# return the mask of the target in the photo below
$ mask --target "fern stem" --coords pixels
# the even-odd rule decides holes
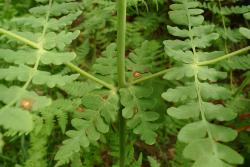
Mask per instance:
[[[119,88],[123,88],[126,87],[125,68],[125,45],[126,25],[126,0],[117,0],[117,14],[118,18],[117,27],[117,62],[118,82],[118,86]],[[122,107],[120,107],[118,117],[119,115],[119,142],[120,152],[119,163],[120,167],[125,167],[125,151],[126,139],[125,141],[126,135],[125,120],[122,115]]]
[[[133,81],[129,83],[131,84],[132,84],[132,85],[141,83],[151,79],[159,77],[163,75],[169,71],[171,69],[167,69],[160,71],[156,73],[149,75]]]
[[[217,156],[218,156],[218,152],[217,147],[215,144],[214,138],[213,138],[211,130],[209,126],[209,122],[208,122],[205,114],[205,110],[203,104],[203,100],[201,96],[200,83],[199,79],[198,78],[198,73],[196,72],[194,84],[195,84],[196,91],[198,99],[199,108],[201,116],[201,118],[206,127],[207,132],[208,136],[209,141],[210,140],[214,154]]]
[[[211,130],[208,125],[209,125],[205,114],[205,110],[203,104],[203,100],[201,94],[200,86],[200,82],[198,78],[198,68],[196,68],[196,73],[194,77],[194,83],[198,100],[199,108],[200,113],[202,122],[205,124],[208,137],[211,142],[212,148],[215,155],[217,156],[218,153],[216,145],[214,144],[214,140],[212,135]],[[194,38],[191,32],[192,32],[192,27],[190,23],[191,23],[191,14],[190,14],[188,9],[186,9],[187,13],[188,20],[189,24],[188,26],[190,34],[189,36],[191,44],[191,46],[193,54],[193,59],[195,64],[198,64],[198,59],[199,59],[196,51],[196,47],[194,43]]]
[[[34,48],[39,49],[40,47],[41,46],[36,43],[28,39],[18,35],[10,31],[6,30],[2,28],[0,28],[0,33],[7,36],[11,38],[13,38],[26,44]]]
[[[10,162],[14,163],[16,162],[12,159],[14,158],[10,158],[7,156],[3,156],[5,155],[0,154],[0,158],[3,160],[6,160]]]
[[[227,36],[228,33],[225,21],[225,18],[222,12],[222,9],[221,0],[218,0],[219,4],[220,14],[222,21],[223,28],[225,36],[226,36]],[[229,53],[227,45],[227,38],[225,37],[224,40],[224,47],[227,55]]]
[[[246,52],[250,50],[250,46],[243,48],[234,52],[232,52],[223,56],[210,60],[206,61],[204,61],[197,63],[197,65],[202,66],[216,63],[225,59],[241,54]]]
[[[224,46],[226,54],[230,53],[229,52],[227,45],[227,35],[228,33],[225,21],[225,18],[222,12],[222,9],[221,0],[218,0],[219,4],[220,14],[222,21],[224,32],[225,36],[224,41]],[[234,81],[233,76],[233,70],[231,70],[229,71],[230,75],[229,74],[230,78],[230,85],[232,91],[233,88],[233,79]],[[228,59],[228,63],[229,62],[232,60]]]
[[[81,69],[77,66],[72,63],[69,62],[69,63],[64,64],[66,65],[71,69],[74,71],[75,71],[81,75],[82,76],[93,81],[94,81],[99,84],[109,89],[116,91],[116,88],[112,85],[100,79],[99,79],[96,77]]]
[[[117,46],[118,56],[117,60],[118,66],[118,83],[119,87],[124,87],[126,86],[125,75],[125,42],[126,24],[126,0],[118,0],[117,3],[117,12],[118,18],[117,35]]]
[[[126,126],[125,128],[126,122],[122,115],[122,109],[121,107],[118,114],[119,124],[119,149],[120,153],[119,158],[119,166],[121,167],[125,167],[125,162],[126,158],[125,155],[125,151],[126,139],[125,141],[126,135]]]

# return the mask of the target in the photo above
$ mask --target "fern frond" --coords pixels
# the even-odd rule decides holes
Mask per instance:
[[[120,90],[121,98],[121,102],[124,107],[123,112],[122,110],[123,117],[127,119],[127,125],[131,130],[132,128],[134,133],[140,135],[142,140],[146,142],[148,144],[154,144],[156,139],[157,135],[155,131],[159,128],[159,126],[155,121],[159,118],[159,114],[154,111],[153,112],[154,106],[154,102],[153,100],[152,102],[150,97],[153,93],[153,88],[147,85],[142,85],[144,86],[132,86],[128,88],[124,88]]]
[[[90,92],[96,89],[100,88],[100,86],[92,83],[86,82],[79,82],[76,81],[69,83],[65,85],[62,87],[60,88],[62,89],[68,94],[74,97],[81,97],[88,93],[89,92]],[[82,91],[79,91],[80,90]]]
[[[229,44],[230,41],[233,44],[240,42],[244,40],[244,36],[240,31],[243,29],[236,28],[232,26],[232,17],[240,17],[236,15],[240,15],[245,14],[249,11],[250,7],[249,5],[244,5],[238,6],[233,4],[236,2],[232,2],[232,6],[228,7],[227,5],[223,6],[224,2],[220,1],[216,1],[218,2],[211,2],[203,3],[203,7],[206,9],[210,10],[213,14],[215,18],[217,17],[219,18],[219,22],[215,22],[215,31],[220,34],[221,38],[222,39],[218,41],[218,46],[224,50],[226,54],[230,52],[230,48],[234,48],[232,47],[234,46]],[[230,72],[231,77],[230,78],[231,87],[233,82],[232,70],[241,69],[247,69],[247,62],[244,63],[245,60],[247,60],[245,56],[239,56],[241,57],[236,57],[228,59],[228,61],[225,61],[221,63],[219,63],[220,68],[221,66],[229,72]],[[244,32],[244,27],[243,30]]]
[[[55,34],[57,33],[51,32],[45,35],[44,47],[43,45],[44,48],[49,50],[54,48],[58,48],[60,50],[64,50],[66,45],[70,44],[79,34],[81,32],[77,31],[72,32],[60,31],[62,32]]]
[[[250,56],[249,54],[247,55],[240,56],[238,57],[234,57],[230,59],[230,61],[221,62],[220,65],[224,68],[228,70],[230,69],[235,70],[249,70],[250,68]]]
[[[38,112],[42,115],[40,116],[36,116],[35,119],[35,129],[31,132],[30,137],[31,142],[30,147],[28,151],[29,153],[29,157],[24,164],[28,167],[35,166],[43,167],[47,167],[48,166],[47,157],[48,151],[47,153],[49,138],[50,138],[53,131],[56,127],[55,125],[55,121],[56,119],[58,124],[61,129],[62,133],[65,133],[66,128],[68,124],[68,120],[69,114],[74,112],[80,104],[79,101],[73,100],[60,99],[53,101],[51,105],[42,109]],[[38,160],[39,164],[37,165]]]
[[[140,48],[137,48],[132,52],[128,55],[128,58],[126,62],[126,68],[133,74],[134,72],[138,72],[142,74],[147,73],[153,73],[161,70],[161,64],[165,63],[164,62],[162,59],[162,57],[161,52],[162,54],[161,46],[155,41],[144,41],[141,46]]]
[[[27,91],[31,83],[38,85],[46,85],[51,88],[57,86],[62,86],[76,79],[79,75],[63,75],[59,73],[55,74],[45,71],[40,70],[40,63],[46,65],[50,64],[59,65],[69,62],[75,58],[75,54],[71,52],[64,52],[66,45],[70,44],[79,35],[79,31],[71,32],[62,31],[59,33],[57,31],[72,23],[75,18],[80,15],[79,8],[79,3],[75,2],[59,2],[52,3],[52,0],[48,0],[48,5],[43,5],[32,8],[30,11],[33,16],[24,18],[15,18],[11,21],[17,23],[17,27],[10,31],[1,28],[0,32],[11,40],[17,42],[18,49],[14,50],[10,47],[1,48],[0,59],[5,60],[10,67],[0,68],[1,74],[0,80],[13,81],[21,81],[21,83],[15,86],[9,87],[1,85],[2,94],[1,95],[1,100],[6,105],[0,109],[0,113],[7,113],[8,109],[10,113],[14,110],[24,110],[24,107],[21,109],[22,105],[22,100],[29,100],[30,106],[25,109],[37,110],[47,106],[51,103],[49,99],[45,97],[39,96],[36,93]],[[32,122],[31,116],[27,116],[27,120],[24,122]],[[25,21],[25,26],[19,29],[18,26]],[[14,130],[14,126],[6,125],[2,125],[5,127],[9,127]],[[18,117],[11,117],[17,119],[12,122],[19,122]],[[53,25],[57,24],[57,27],[51,28]],[[13,67],[13,63],[18,65]],[[29,114],[28,110],[25,115]],[[56,16],[56,19],[51,17]],[[69,12],[74,12],[70,14]]]
[[[62,2],[60,3],[54,2],[50,9],[50,16],[58,16],[65,15],[70,13],[77,12],[81,7],[78,2]],[[36,16],[40,16],[45,15],[48,10],[49,6],[50,5],[43,5],[36,7],[35,7],[29,10],[31,14],[35,15]]]
[[[81,12],[80,11],[73,13],[69,13],[69,14],[62,17],[58,19],[54,18],[50,19],[48,23],[48,29],[53,30],[58,30],[62,29],[67,26],[72,24],[74,20],[76,20],[81,14]],[[37,18],[33,16],[28,16],[30,17],[20,17],[12,19],[11,21],[18,26],[24,26],[25,28],[29,28],[29,27],[35,30],[35,29],[42,28],[45,20],[44,18]]]
[[[76,129],[65,132],[69,138],[63,142],[63,144],[57,153],[55,159],[58,161],[57,166],[60,166],[69,162],[72,161],[73,156],[75,153],[79,153],[82,149],[89,147],[90,143],[98,141],[102,135],[107,133],[112,122],[116,121],[118,106],[118,97],[116,93],[112,89],[111,91],[94,89],[90,84],[89,88],[85,88],[85,93],[81,97],[82,101],[81,104],[83,107],[79,114],[76,114],[76,118],[72,119],[72,126]],[[77,96],[80,94],[77,94],[73,91],[72,93]],[[69,94],[72,91],[68,89]],[[84,83],[83,85],[88,85]]]
[[[45,108],[41,111],[41,113],[43,116],[44,117],[52,117],[49,119],[56,119],[60,128],[61,128],[63,134],[64,132],[65,134],[66,126],[68,125],[68,121],[69,113],[70,113],[76,110],[76,108],[80,105],[80,101],[78,99],[72,100],[62,99],[58,99],[54,101],[53,102],[50,106],[49,106]]]
[[[244,38],[241,34],[238,29],[233,29],[229,27],[225,27],[227,28],[225,29],[221,27],[216,26],[215,29],[216,32],[220,34],[220,35],[224,40],[228,40],[235,43],[239,42]]]
[[[95,60],[97,56],[98,58],[97,52],[99,49],[102,51],[110,44],[114,42],[114,38],[113,38],[116,32],[116,18],[115,14],[116,8],[116,3],[113,1],[97,1],[87,0],[82,3],[83,9],[84,7],[83,12],[85,13],[84,18],[80,16],[79,23],[75,25],[75,29],[79,29],[81,30],[83,35],[88,41],[92,41],[90,47],[91,50],[93,54],[93,60]]]
[[[50,133],[47,133],[47,128],[49,128],[49,124],[45,124],[47,123],[43,121],[43,118],[37,116],[35,120],[35,128],[30,134],[30,147],[28,151],[29,155],[29,157],[26,161],[25,163],[25,167],[30,167],[35,166],[40,167],[44,167],[48,166],[48,163],[46,158],[47,154],[47,147],[49,136]],[[38,162],[40,163],[37,163]]]
[[[178,107],[172,107],[167,110],[168,114],[178,119],[192,119],[194,123],[189,123],[182,128],[178,135],[178,140],[187,144],[183,152],[184,157],[194,161],[192,167],[196,167],[232,166],[243,163],[243,158],[235,151],[229,147],[220,143],[234,140],[237,136],[237,132],[230,128],[210,122],[214,120],[223,121],[229,121],[235,118],[236,114],[231,110],[217,104],[213,104],[211,100],[228,100],[231,96],[231,92],[224,87],[207,82],[214,82],[220,79],[224,79],[226,74],[210,67],[202,67],[197,65],[204,55],[201,50],[210,46],[212,41],[218,39],[218,34],[213,33],[213,26],[203,26],[204,18],[201,14],[203,13],[203,10],[198,8],[199,2],[191,0],[174,0],[175,4],[170,5],[171,10],[169,14],[170,19],[176,24],[186,28],[181,29],[177,27],[168,27],[169,32],[170,34],[181,38],[180,40],[168,40],[164,42],[166,53],[178,63],[170,72],[163,77],[166,79],[171,79],[181,80],[184,82],[184,86],[179,86],[175,88],[171,88],[161,96],[167,101],[176,103]]]
[[[224,15],[241,14],[243,14],[249,11],[250,9],[250,5],[243,6],[245,5],[239,6],[233,6],[229,7],[225,6],[221,8],[215,3],[211,2],[205,2],[200,5],[200,6],[211,11],[216,14],[220,14],[220,13]]]
[[[109,45],[103,53],[103,57],[98,58],[93,66],[94,73],[98,74],[98,76],[100,76],[104,79],[110,82],[115,82],[115,81],[117,77],[117,71],[116,66],[117,62],[116,57],[116,45],[117,44],[113,43]]]

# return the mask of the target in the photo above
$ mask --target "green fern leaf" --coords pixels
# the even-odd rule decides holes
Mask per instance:
[[[18,31],[12,30],[14,31],[9,31],[15,34],[19,35],[19,36],[29,40],[35,43],[38,43],[39,42],[39,38],[41,35],[40,31],[38,34],[38,32],[22,31]],[[20,42],[15,40],[15,39],[10,38],[11,41],[16,42],[20,44],[24,44]]]
[[[114,82],[116,80],[117,76],[117,71],[115,67],[117,63],[116,56],[116,45],[115,43],[111,43],[111,44],[107,46],[106,50],[102,53],[103,57],[98,58],[93,66],[93,69],[95,73],[102,76],[105,80],[110,82],[110,81]],[[106,77],[103,77],[104,76]]]
[[[77,74],[67,75],[63,75],[65,76],[59,74],[53,75],[51,75],[51,74],[47,72],[41,72],[43,71],[39,72],[33,77],[32,83],[40,85],[45,84],[49,87],[52,88],[56,86],[63,86],[67,83],[71,82],[78,78],[80,76]]]
[[[150,164],[150,167],[160,167],[160,164],[157,160],[150,156],[147,156],[147,158]]]
[[[10,103],[11,101],[17,97],[18,97],[16,104],[18,104],[19,107],[20,105],[22,100],[31,100],[32,102],[32,110],[37,110],[41,108],[45,107],[51,104],[51,100],[48,98],[44,96],[38,96],[35,92],[31,91],[26,91],[22,90],[22,88],[15,86],[14,86],[7,88],[6,86],[2,85],[0,85],[0,93],[1,91],[0,97],[0,101],[4,102],[6,104]],[[23,94],[20,94],[21,93]]]
[[[137,160],[130,165],[132,167],[141,167],[142,163],[143,156],[141,152]]]
[[[51,105],[41,110],[41,113],[45,119],[46,125],[50,124],[49,128],[46,129],[52,129],[54,125],[53,126],[53,122],[54,118],[56,118],[59,126],[61,129],[63,134],[64,132],[65,134],[66,127],[68,124],[68,114],[71,112],[76,110],[77,106],[79,106],[80,102],[79,102],[80,100],[79,99],[73,100],[62,99],[58,99],[54,101],[53,101]]]
[[[222,27],[215,27],[215,31],[225,40],[230,40],[228,41],[236,43],[239,42],[244,38],[239,31],[239,29],[232,29],[229,27],[228,26],[226,30]]]
[[[219,142],[229,142],[234,140],[237,136],[237,132],[230,128],[221,125],[215,125],[216,121],[230,121],[235,118],[237,114],[232,109],[224,107],[223,105],[210,103],[214,100],[223,100],[223,102],[231,98],[231,92],[224,87],[211,83],[226,78],[226,74],[215,69],[196,65],[200,62],[215,58],[224,55],[220,52],[202,52],[202,49],[211,46],[213,40],[218,39],[218,34],[213,33],[214,26],[208,25],[202,25],[204,18],[201,14],[202,14],[204,10],[198,9],[199,2],[192,0],[174,0],[175,3],[170,6],[171,10],[169,14],[170,19],[176,24],[181,26],[179,27],[168,26],[169,33],[180,38],[177,40],[168,40],[164,41],[166,55],[175,60],[176,65],[164,76],[165,79],[170,80],[181,80],[184,85],[169,89],[161,96],[166,100],[170,102],[175,102],[177,106],[169,108],[166,112],[171,116],[178,119],[186,119],[193,120],[193,122],[189,123],[182,128],[178,135],[178,140],[187,143],[187,146],[183,150],[184,157],[194,161],[192,167],[222,167],[226,166],[230,167],[243,163],[243,159],[237,152]],[[215,122],[211,123],[209,122],[216,120]]]
[[[25,162],[25,166],[35,166],[33,162],[42,162],[38,165],[42,167],[47,166],[46,159],[46,151],[47,139],[51,132],[54,126],[54,118],[56,117],[63,132],[66,128],[68,115],[65,110],[59,111],[62,108],[48,112],[49,108],[43,109],[51,104],[51,100],[45,96],[37,96],[41,93],[26,90],[34,87],[30,84],[46,85],[49,87],[62,86],[76,79],[79,75],[67,75],[59,71],[61,67],[54,68],[55,74],[45,71],[40,71],[40,69],[48,69],[48,64],[50,69],[54,67],[51,65],[60,65],[71,62],[75,57],[74,52],[63,52],[70,43],[78,37],[80,31],[69,32],[63,29],[70,24],[82,13],[78,11],[81,7],[80,3],[66,0],[55,0],[55,2],[50,1],[47,5],[42,5],[29,9],[33,16],[29,17],[15,18],[7,26],[3,26],[1,21],[2,27],[6,27],[14,29],[9,31],[5,29],[1,28],[1,34],[5,37],[1,38],[1,42],[5,43],[0,50],[0,59],[4,65],[0,69],[0,78],[2,82],[0,85],[0,99],[1,103],[0,116],[0,125],[7,130],[6,135],[10,134],[25,133],[31,133],[31,141],[38,141],[41,151],[39,147],[31,146],[29,153],[33,153],[38,150],[38,153]],[[36,124],[33,132],[33,118]],[[33,115],[27,110],[36,111]],[[4,86],[13,84],[18,84],[15,86]],[[40,0],[40,2],[44,3],[49,1]],[[48,91],[42,90],[43,95]],[[32,6],[37,3],[29,3]],[[42,127],[46,122],[46,128]],[[44,65],[40,68],[40,64]],[[42,140],[38,140],[39,136]],[[15,82],[17,80],[22,82]]]
[[[35,64],[37,55],[37,51],[33,50],[26,50],[28,51],[22,50],[15,51],[8,49],[0,49],[0,58],[5,60],[5,61],[9,63],[22,64],[27,64],[31,65]],[[65,52],[59,53],[61,52],[51,52],[45,51],[43,54],[42,58],[41,56],[41,61],[42,63],[47,65],[48,64],[61,65],[61,64],[69,62],[73,60],[76,56],[73,52]]]
[[[208,139],[201,139],[195,141],[191,143],[185,148],[183,153],[185,157],[193,160],[197,160],[193,165],[192,167],[205,167],[216,166],[220,167],[225,166],[232,166],[227,164],[227,163],[234,164],[241,164],[243,163],[243,159],[238,153],[227,146],[217,143],[213,143]],[[214,156],[213,149],[217,149],[218,150],[218,154]],[[213,144],[215,144],[216,148],[213,147]]]
[[[247,28],[243,27],[242,26],[239,30],[242,35],[247,38],[250,39],[250,30]]]
[[[199,9],[194,9],[199,6],[199,2],[191,1],[190,2],[186,1],[185,0],[185,4],[174,4],[170,5],[170,9],[172,9],[173,10],[169,12],[169,16],[170,18],[175,24],[189,26],[187,25],[196,26],[202,24],[204,20],[205,19],[201,16],[199,15],[203,13],[203,10]],[[187,8],[190,16],[189,20],[186,14],[186,10]],[[180,2],[178,1],[176,0],[176,2]]]
[[[9,63],[22,64],[28,64],[30,65],[35,64],[36,58],[36,57],[35,53],[30,50],[29,49],[29,54],[27,54],[27,51],[19,50],[21,51],[15,51],[7,49],[0,49],[0,58],[4,60]]]
[[[229,99],[231,96],[231,92],[227,89],[225,87],[219,86],[215,84],[204,83],[200,83],[201,95],[204,99],[213,99],[217,100],[222,99]]]
[[[162,94],[162,96],[165,100],[173,102],[183,101],[187,101],[186,100],[191,98],[192,99],[196,99],[197,97],[195,90],[195,89],[194,85],[189,85],[191,86],[181,86],[174,89],[168,89],[168,91]]]
[[[237,115],[232,109],[224,107],[223,105],[216,105],[212,103],[204,102],[203,103],[204,107],[206,116],[208,120],[215,120],[215,119],[219,121],[230,121],[236,118]]]
[[[184,38],[187,38],[189,34],[189,31],[185,29],[181,29],[177,27],[169,26],[168,24],[167,28],[169,33],[172,35]]]
[[[176,107],[172,107],[168,108],[167,113],[171,116],[177,119],[181,119],[198,118],[199,116],[199,108],[198,104],[197,104],[193,102],[190,103]]]
[[[129,120],[127,123],[128,127],[133,129],[133,132],[136,134],[140,135],[141,140],[145,141],[146,143],[151,145],[155,143],[156,141],[157,133],[155,132],[159,127],[159,125],[154,123],[154,121],[158,120],[159,116],[159,114],[155,112],[153,112],[147,111],[149,112],[140,113],[136,114],[133,119]]]
[[[81,7],[78,2],[70,2],[68,3],[53,3],[52,8],[51,6],[51,11],[50,15],[53,16],[59,16],[63,14],[69,14],[70,12],[74,12],[78,10]],[[46,15],[46,13],[48,9],[48,5],[43,5],[45,6],[41,6],[35,7],[29,10],[31,14],[40,16],[41,15]]]
[[[194,85],[189,85],[187,86],[181,86],[174,89],[170,89],[166,92],[162,94],[162,97],[167,100],[173,102],[184,101],[190,98],[192,99],[196,99],[197,97],[196,93],[196,89]],[[218,86],[213,84],[204,83],[200,83],[201,94],[203,98],[208,99],[217,99],[215,100],[222,99],[228,99],[230,96],[230,91],[223,87]]]
[[[71,138],[66,140],[63,143],[64,145],[60,147],[60,148],[55,157],[55,161],[56,159],[58,161],[56,165],[56,166],[60,166],[69,162],[70,161],[72,156],[76,153],[80,151],[80,147],[87,147],[89,144],[89,142],[86,135],[84,131],[69,131],[65,133]]]
[[[0,125],[7,129],[11,130],[15,132],[17,131],[21,133],[29,133],[33,128],[33,123],[32,116],[29,112],[19,108],[8,107],[10,108],[0,111]]]
[[[227,142],[234,140],[237,136],[237,132],[236,131],[229,128],[217,125],[206,123],[208,122],[198,121],[186,125],[181,129],[178,135],[178,139],[183,142],[188,143],[193,142],[191,141],[201,139],[207,136],[207,128],[208,126],[211,131],[210,133],[211,133],[216,141],[220,141]]]
[[[190,65],[184,65],[180,67],[174,67],[169,70],[171,71],[169,71],[164,75],[164,79],[171,80],[179,80],[185,78],[183,77],[191,78],[189,77],[194,77],[196,73],[197,70],[198,74],[199,79],[204,80],[217,81],[218,79],[222,79],[226,78],[227,74],[225,72],[221,72],[214,69],[215,68],[201,67],[197,67]]]
[[[76,115],[78,116],[72,120],[72,126],[76,129],[66,132],[66,135],[70,138],[63,142],[63,146],[59,150],[56,155],[55,159],[58,161],[57,165],[59,166],[63,164],[67,163],[72,160],[74,153],[78,153],[83,148],[89,147],[90,143],[92,143],[99,140],[101,136],[109,131],[109,125],[116,120],[118,107],[118,97],[115,91],[111,91],[101,90],[97,91],[92,89],[91,85],[90,88],[86,90],[85,94],[81,98],[83,107],[83,111]],[[71,146],[74,145],[74,147]]]
[[[37,71],[32,80],[34,84],[40,85],[45,84],[46,84],[51,88],[57,86],[62,86],[69,82],[71,82],[77,78],[78,78],[79,75],[78,74],[74,74],[69,76],[63,76],[59,74],[53,75],[52,76],[49,72],[41,71]],[[18,67],[10,66],[9,68],[5,69],[0,69],[0,79],[4,79],[8,81],[12,81],[18,79],[16,80],[23,81],[28,81],[30,76],[30,74],[32,74],[33,69],[32,69],[29,67],[22,65]]]
[[[83,96],[82,99],[82,103],[86,108],[94,111],[98,111],[99,114],[104,118],[107,123],[110,123],[116,120],[117,112],[118,107],[117,109],[118,98],[116,93],[112,91],[102,91],[97,95],[91,95],[91,94]]]
[[[212,68],[210,68],[202,66],[203,67],[198,67],[197,72],[198,70],[198,78],[201,80],[206,80],[214,82],[220,79],[225,79],[227,76],[228,75],[224,72],[217,71],[216,69]]]
[[[69,32],[62,31],[58,34],[54,33],[55,32],[51,32],[47,34],[46,33],[44,45],[45,48],[50,50],[51,49],[56,47],[57,48],[60,50],[64,50],[65,46],[69,44],[75,39],[77,38],[80,32],[81,31]]]
[[[48,117],[40,116],[36,115],[35,117],[34,115],[34,125],[35,125],[33,130],[30,134],[30,146],[28,150],[29,156],[26,160],[25,163],[25,167],[35,166],[40,167],[44,167],[48,166],[48,163],[46,157],[47,156],[48,142],[52,129],[50,129],[50,123],[47,122],[49,122]],[[51,120],[49,121],[54,121],[52,120]]]
[[[161,58],[161,46],[155,41],[144,41],[141,46],[140,48],[136,48],[133,52],[128,55],[128,58],[126,62],[126,68],[130,71],[134,72],[147,73],[151,72],[152,73],[160,70],[159,65],[160,67],[160,62],[158,62],[158,65],[156,60]]]
[[[226,108],[221,105],[216,105],[211,103],[203,102],[205,113],[208,120],[213,120],[215,119],[219,121],[229,121],[235,118],[236,118],[237,114],[230,109]],[[176,107],[170,107],[167,111],[168,114],[173,117],[177,119],[187,119],[191,118],[196,119],[198,118],[200,114],[199,111],[199,107],[197,103],[191,102],[190,103]]]
[[[26,27],[38,28],[42,28],[43,26],[44,21],[45,23],[45,19],[43,18],[37,18],[33,16],[28,16],[30,17],[26,17],[12,18],[14,19],[10,20],[18,26],[22,25]]]
[[[220,63],[221,66],[227,70],[249,70],[250,68],[250,56],[249,54],[247,55],[243,55],[238,57],[234,57],[229,60],[231,61],[224,61]]]
[[[146,86],[135,86],[128,88],[124,88],[120,90],[121,98],[121,102],[124,107],[122,114],[127,120],[128,118],[127,124],[129,128],[133,129],[133,132],[140,135],[142,140],[143,140],[148,144],[153,144],[155,143],[155,139],[157,135],[155,132],[159,127],[158,123],[153,122],[155,121],[159,118],[159,114],[155,112],[152,111],[152,110],[154,106],[154,101],[150,101],[150,96],[153,92],[152,87]]]
[[[48,23],[48,28],[52,29],[53,30],[58,30],[63,28],[67,26],[72,24],[74,20],[75,20],[80,16],[82,12],[78,11],[77,12],[68,14],[69,15],[64,16],[59,19],[51,19]]]
[[[96,84],[94,84],[91,82],[83,82],[73,81],[75,82],[71,82],[67,84],[62,87],[59,87],[62,89],[68,94],[74,97],[82,97],[90,92],[100,88],[100,86]],[[82,91],[79,91],[80,90]]]
[[[240,27],[240,29],[239,30],[242,35],[247,38],[250,39],[250,29],[244,27]],[[250,12],[246,13],[245,12],[244,17],[248,20],[250,20]]]
[[[58,19],[53,18],[49,20],[48,25],[48,29],[53,30],[59,30],[67,26],[67,25],[71,25],[73,21],[77,19],[77,17],[82,13],[79,11],[75,13],[71,13]],[[26,27],[30,27],[34,29],[41,28],[43,27],[43,22],[44,24],[45,20],[44,18],[39,18],[32,16],[28,16],[30,17],[21,17],[12,19],[11,21],[19,26],[21,25]]]
[[[76,57],[75,53],[71,52],[45,52],[41,58],[41,62],[44,64],[50,64],[59,65],[70,62],[71,61]]]
[[[210,10],[211,11],[216,14],[228,15],[237,14],[243,14],[249,11],[250,7],[250,5],[234,6],[229,6],[231,7],[227,6],[219,7],[220,6],[215,3],[209,2],[204,2],[201,6],[205,8]]]

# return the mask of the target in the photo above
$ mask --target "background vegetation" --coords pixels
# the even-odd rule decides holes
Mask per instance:
[[[113,0],[0,0],[0,141],[0,167],[52,167],[56,166],[87,167],[168,167],[229,167],[236,166],[249,167],[250,161],[250,110],[249,88],[250,78],[250,59],[249,48],[250,31],[249,27],[250,13],[250,1],[244,0],[126,0],[126,34],[123,33],[122,11],[125,7]],[[122,35],[125,35],[126,41],[124,46]]]

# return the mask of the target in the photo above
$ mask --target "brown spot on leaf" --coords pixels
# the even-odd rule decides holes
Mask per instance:
[[[140,78],[141,77],[141,73],[140,73],[136,71],[133,73],[133,77],[136,78]]]
[[[31,110],[33,105],[33,101],[30,99],[23,99],[20,104],[21,107],[27,110]]]
[[[78,107],[77,110],[77,112],[84,112],[85,110],[85,108],[83,107]]]

